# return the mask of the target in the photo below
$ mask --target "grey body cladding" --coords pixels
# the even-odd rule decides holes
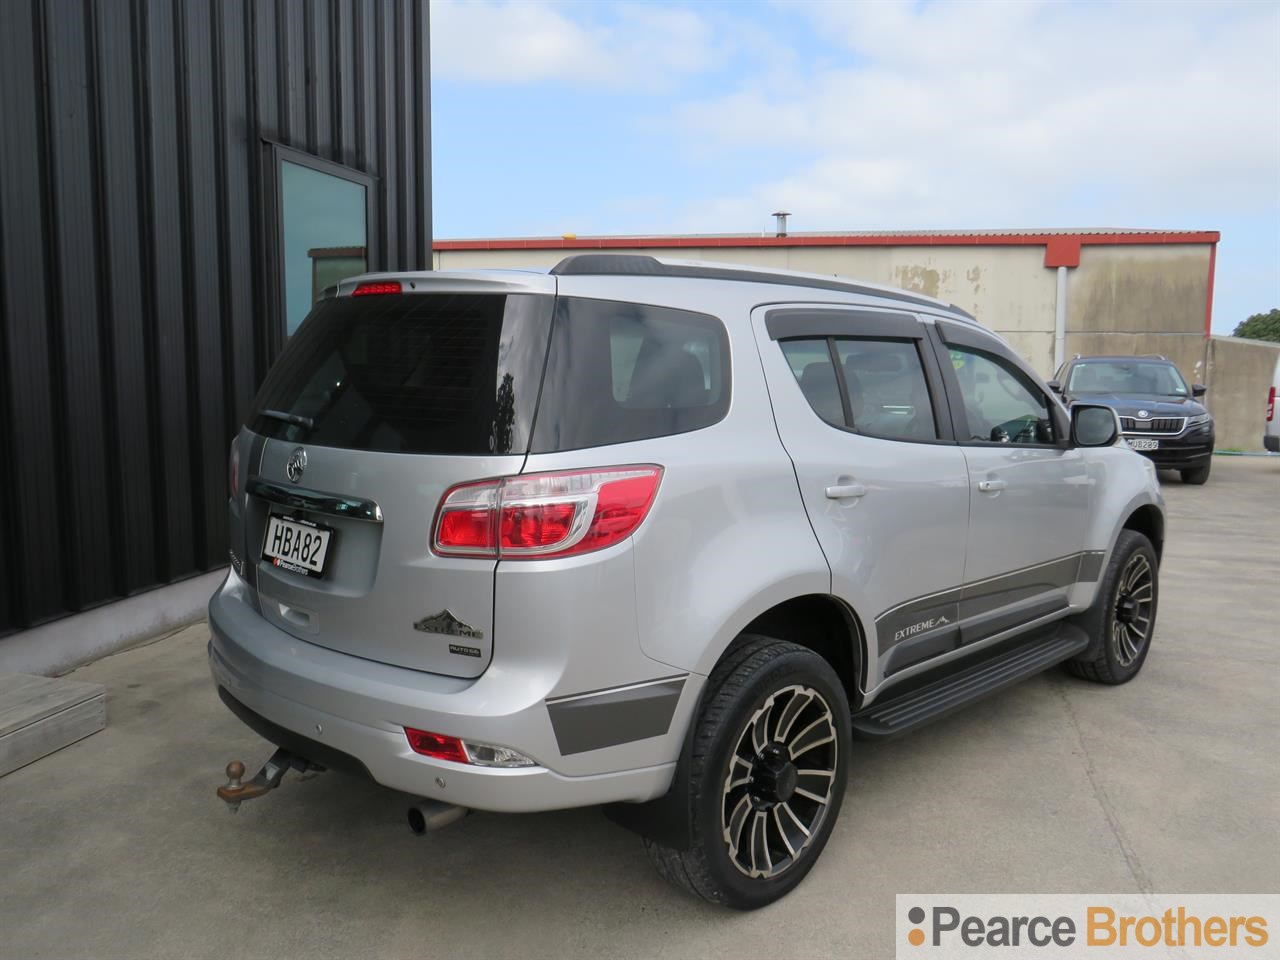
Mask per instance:
[[[667,734],[687,675],[681,675],[610,689],[547,700],[547,708],[561,754],[570,755]]]
[[[938,593],[916,598],[880,614],[875,620],[880,654],[886,657],[885,672],[891,674],[963,646],[1068,609],[1063,591],[1077,583],[1097,581],[1106,555],[1101,551],[1085,551]]]

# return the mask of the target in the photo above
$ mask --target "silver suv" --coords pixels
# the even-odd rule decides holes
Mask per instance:
[[[327,290],[270,373],[230,454],[231,572],[210,603],[210,663],[220,696],[240,718],[282,749],[249,784],[234,777],[219,794],[234,804],[273,788],[287,768],[344,768],[420,798],[409,817],[419,831],[470,810],[531,811],[604,804],[610,817],[639,832],[661,874],[701,897],[739,909],[766,905],[799,883],[824,848],[844,799],[853,739],[895,736],[1057,663],[1099,683],[1122,684],[1140,671],[1153,635],[1165,512],[1151,463],[1122,445],[1111,408],[1077,403],[1070,414],[1006,343],[956,307],[911,293],[823,277],[613,255],[579,255],[546,272],[499,271],[365,275]]]

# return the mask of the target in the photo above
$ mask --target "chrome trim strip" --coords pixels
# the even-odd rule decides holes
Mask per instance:
[[[1121,422],[1121,432],[1123,436],[1139,438],[1146,437],[1172,437],[1181,435],[1187,428],[1188,417],[1154,417],[1142,418],[1125,415],[1118,415]],[[1132,424],[1141,422],[1149,423],[1155,420],[1175,420],[1181,422],[1181,426],[1175,431],[1137,431],[1133,427],[1125,428],[1123,422],[1128,421]]]
[[[246,492],[251,496],[282,506],[343,518],[378,523],[383,522],[383,514],[378,504],[370,500],[327,493],[298,487],[289,488],[252,476],[246,483]]]

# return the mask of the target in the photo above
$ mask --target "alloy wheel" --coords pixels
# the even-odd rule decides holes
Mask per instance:
[[[1147,643],[1152,627],[1152,607],[1154,600],[1154,577],[1151,563],[1143,553],[1135,553],[1126,564],[1119,578],[1111,631],[1111,640],[1114,653],[1120,666],[1128,667],[1138,658]]]
[[[771,694],[747,722],[729,759],[722,796],[722,829],[730,860],[741,873],[753,878],[773,878],[796,863],[817,834],[830,806],[838,759],[837,727],[829,703],[815,688],[801,685],[789,685]]]

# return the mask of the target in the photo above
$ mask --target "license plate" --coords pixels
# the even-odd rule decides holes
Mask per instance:
[[[333,530],[306,521],[269,515],[262,555],[276,567],[306,576],[322,576]]]
[[[1148,451],[1157,450],[1159,446],[1159,441],[1155,439],[1137,438],[1128,438],[1127,442],[1132,449],[1138,451]]]

